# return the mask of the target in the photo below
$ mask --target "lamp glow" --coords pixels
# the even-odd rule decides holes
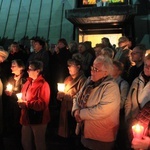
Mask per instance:
[[[144,127],[138,124],[137,124],[133,126],[132,125],[132,130],[134,138],[138,138],[141,139],[143,135],[144,131]]]
[[[13,88],[13,87],[9,82],[8,85],[6,87],[6,91],[7,91],[11,92]]]
[[[63,83],[57,83],[57,88],[59,92],[64,92],[65,88],[65,84]]]

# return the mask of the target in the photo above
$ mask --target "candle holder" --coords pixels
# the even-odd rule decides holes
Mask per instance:
[[[12,92],[13,87],[9,82],[6,87],[6,91]]]
[[[22,93],[17,93],[16,95],[18,99],[18,101],[22,101]]]
[[[134,125],[132,126],[132,130],[134,138],[136,138],[141,139],[143,135],[144,131],[144,127],[139,124]]]
[[[59,92],[64,92],[65,88],[65,84],[63,83],[57,83],[57,88]]]

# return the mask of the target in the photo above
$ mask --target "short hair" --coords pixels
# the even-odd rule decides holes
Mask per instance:
[[[92,42],[90,41],[85,41],[84,44],[86,45],[87,49],[93,48],[92,47]]]
[[[19,51],[20,49],[19,43],[14,41],[13,44],[12,42],[10,46],[15,46]]]
[[[95,45],[97,46],[93,48],[95,49],[94,50],[96,57],[100,55],[101,55],[101,50],[105,47],[104,44],[100,43]]]
[[[63,43],[67,48],[68,44],[65,38],[62,38],[58,40],[58,43]]]
[[[85,43],[81,42],[78,44],[78,46],[81,45],[85,48],[86,51],[87,49],[87,45]]]
[[[22,66],[23,70],[25,70],[25,66],[24,62],[20,59],[15,59],[11,61],[13,62],[11,63],[15,63],[16,62],[19,68],[20,67],[21,68]]]
[[[114,57],[114,53],[113,49],[112,49],[108,47],[104,47],[101,51],[102,54],[105,55],[109,56],[107,57],[113,58]],[[103,52],[104,53],[102,53],[102,52]]]
[[[124,68],[124,67],[123,63],[119,62],[121,61],[113,60],[113,65],[115,65],[119,70],[123,72]]]
[[[104,49],[105,45],[101,43],[97,43],[94,48],[98,48],[97,47],[102,49],[103,47]]]
[[[40,70],[41,73],[43,70],[43,62],[42,61],[34,60],[32,61],[30,61],[29,64],[30,65],[32,66],[34,70]]]
[[[39,38],[35,38],[34,41],[34,42],[38,42],[44,49],[45,46],[45,41],[44,40]]]
[[[69,48],[71,49],[68,49],[72,52],[73,52],[77,51],[78,47],[78,43],[75,41],[71,41],[69,44]]]
[[[147,51],[145,50],[147,50],[145,45],[143,44],[139,44],[137,45],[133,48],[137,48],[144,53]]]
[[[103,70],[104,70],[108,72],[108,74],[111,74],[113,66],[112,59],[110,57],[102,55],[97,56],[99,57],[95,57],[97,58],[93,61],[97,63],[102,63],[103,64],[103,68],[102,66]]]
[[[109,38],[105,37],[104,37],[101,39],[108,43],[110,43],[110,42]]]
[[[84,59],[82,55],[78,53],[77,53],[73,55],[72,58],[67,61],[67,63],[68,65],[73,64],[77,66],[79,65],[80,67],[80,71],[83,67],[82,68],[83,63],[83,59]]]
[[[118,43],[121,43],[129,41],[129,39],[125,36],[123,36],[118,39]]]

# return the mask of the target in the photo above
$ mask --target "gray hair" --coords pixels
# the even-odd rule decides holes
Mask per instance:
[[[9,54],[7,51],[6,52],[2,46],[0,46],[0,56],[4,58],[4,60],[6,60]]]
[[[103,65],[102,69],[104,70],[102,71],[107,71],[109,75],[111,74],[113,66],[113,62],[111,58],[107,56],[103,55],[99,55],[94,61],[96,63],[102,63]]]
[[[115,57],[114,56],[114,52],[112,48],[106,47],[101,50],[101,54],[106,55],[111,58]]]

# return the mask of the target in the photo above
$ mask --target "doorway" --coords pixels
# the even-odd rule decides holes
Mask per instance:
[[[118,40],[122,35],[122,33],[116,33],[118,34],[114,33],[116,34],[101,34],[87,35],[81,35],[80,33],[79,38],[79,42],[91,41],[92,45],[92,47],[96,47],[94,46],[98,43],[101,43],[101,39],[104,37],[105,37],[109,38],[110,42],[112,45],[115,44],[117,48],[118,46]]]

